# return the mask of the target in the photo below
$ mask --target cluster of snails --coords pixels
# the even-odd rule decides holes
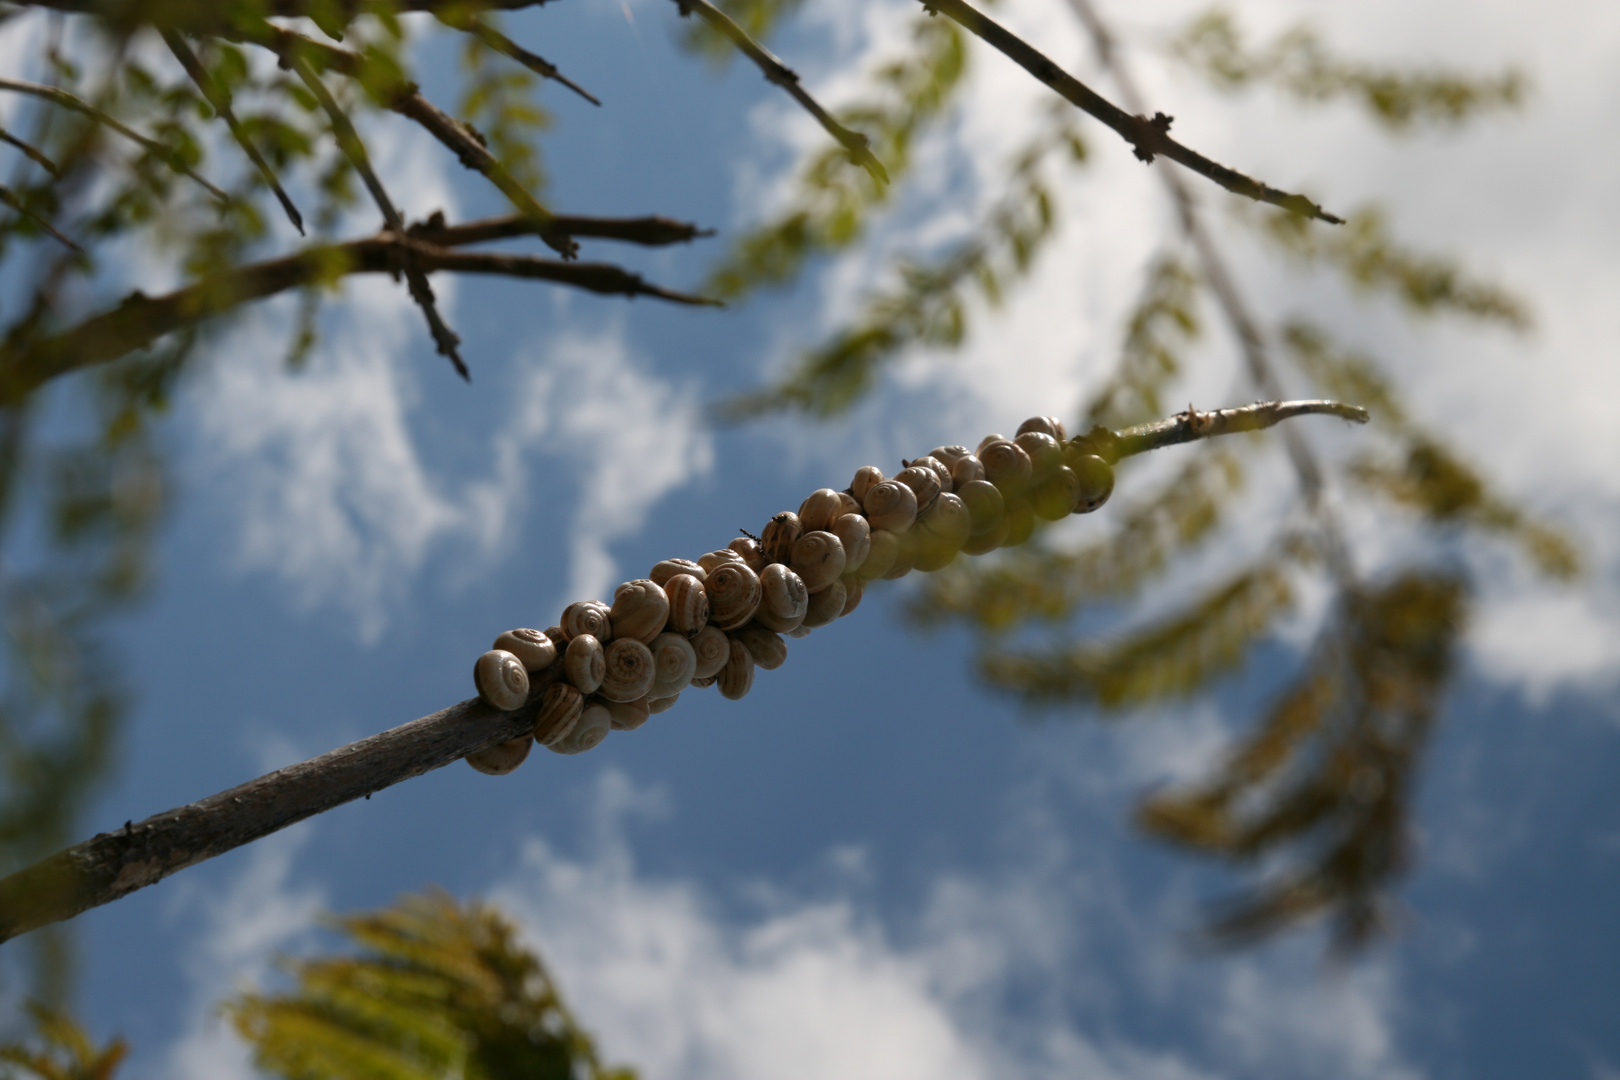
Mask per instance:
[[[960,552],[981,554],[1028,540],[1037,518],[1050,521],[1100,508],[1112,492],[1114,481],[1105,428],[1069,441],[1057,419],[1035,416],[1021,425],[1014,439],[990,435],[974,451],[947,445],[908,463],[891,479],[874,466],[860,468],[846,490],[817,489],[794,511],[775,514],[758,538],[746,534],[695,560],[667,559],[652,567],[647,578],[620,584],[610,605],[592,601],[571,603],[553,628],[508,630],[475,662],[474,679],[479,696],[496,710],[514,711],[530,703],[531,676],[561,666],[543,681],[533,733],[466,756],[481,773],[502,774],[518,768],[534,743],[568,755],[594,748],[613,730],[633,730],[672,706],[685,687],[717,685],[725,698],[741,699],[752,686],[755,668],[775,669],[787,658],[783,635],[800,637],[856,609],[868,582],[943,568]]]

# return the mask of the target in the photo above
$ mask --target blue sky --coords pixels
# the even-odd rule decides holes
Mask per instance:
[[[1620,831],[1616,510],[1620,503],[1616,146],[1601,138],[1620,104],[1620,9],[1568,2],[1525,14],[1515,2],[1246,3],[1239,12],[1258,35],[1308,16],[1349,54],[1474,67],[1521,64],[1536,86],[1524,113],[1461,133],[1386,141],[1351,112],[1213,97],[1155,53],[1153,28],[1177,25],[1195,6],[1158,0],[1121,14],[1150,91],[1192,145],[1340,208],[1378,200],[1417,244],[1456,253],[1531,297],[1538,326],[1523,339],[1430,325],[1281,272],[1238,242],[1234,256],[1272,316],[1306,310],[1389,359],[1418,413],[1486,465],[1525,508],[1576,531],[1592,571],[1578,589],[1549,589],[1500,547],[1463,544],[1451,553],[1481,584],[1464,665],[1419,787],[1418,863],[1400,891],[1401,933],[1345,969],[1330,968],[1314,931],[1229,957],[1196,956],[1185,935],[1234,879],[1139,840],[1125,822],[1147,786],[1199,774],[1312,635],[1325,599],[1307,589],[1281,635],[1213,697],[1104,725],[1089,717],[1031,717],[975,684],[965,636],[906,630],[894,610],[904,588],[871,591],[857,615],[800,641],[742,704],[703,694],[578,758],[539,754],[506,779],[452,767],[343,808],[81,917],[84,1010],[93,1028],[132,1040],[131,1080],[251,1076],[214,1006],[235,988],[275,984],[274,955],[319,946],[315,913],[378,905],[429,883],[498,900],[538,942],[608,1056],[657,1077],[1520,1077],[1620,1078]],[[960,355],[911,354],[849,419],[712,429],[704,404],[767,377],[849,311],[894,251],[948,243],[990,199],[1005,156],[1025,135],[1041,91],[997,56],[976,49],[963,113],[922,145],[914,194],[860,255],[741,309],[716,314],[489,281],[435,282],[475,375],[470,388],[451,377],[401,290],[384,280],[351,283],[305,373],[280,368],[291,306],[263,305],[217,338],[165,433],[181,466],[157,595],[118,632],[138,696],[116,779],[94,809],[87,834],[174,806],[468,697],[471,661],[501,629],[549,625],[568,600],[602,596],[666,556],[696,556],[857,468],[1011,428],[1030,413],[1068,413],[1114,358],[1122,312],[1170,223],[1159,190],[1127,150],[1088,124],[1094,164],[1064,184],[1065,227],[1026,290],[982,322]],[[720,241],[662,252],[589,248],[675,288],[695,286],[728,236],[780,200],[795,153],[825,137],[743,65],[721,76],[674,48],[674,4],[572,0],[512,19],[512,33],[604,99],[602,110],[548,89],[558,126],[546,140],[553,206],[576,213],[662,213],[723,229]],[[908,5],[816,2],[778,48],[835,105],[858,91],[861,66],[897,47]],[[409,216],[499,213],[499,201],[417,135],[387,123],[368,137]],[[1273,454],[1249,478],[1242,528],[1144,602],[1163,610],[1179,585],[1236,560],[1288,510],[1287,466]],[[1063,3],[1003,4],[1005,19],[1085,78],[1095,70]],[[1393,565],[1419,542],[1401,522],[1348,503],[1342,512],[1364,568]],[[1185,390],[1200,407],[1252,399],[1226,346],[1203,350]],[[449,105],[443,49],[426,47],[429,94]],[[1356,434],[1312,428],[1327,453],[1352,452]],[[1108,510],[1064,528],[1107,529]]]

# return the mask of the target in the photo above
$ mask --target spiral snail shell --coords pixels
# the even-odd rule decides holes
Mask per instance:
[[[843,506],[844,493],[828,488],[822,488],[811,493],[799,507],[798,516],[802,532],[828,531],[835,520],[844,513]]]
[[[650,698],[644,697],[631,702],[604,702],[610,715],[612,731],[633,731],[645,724],[650,715],[652,702]]]
[[[1018,494],[1027,489],[1032,479],[1033,468],[1028,453],[1015,443],[1003,440],[982,447],[978,455],[984,468],[986,479],[1002,490],[1004,494]]]
[[[956,493],[968,510],[972,523],[971,535],[979,535],[992,529],[1003,520],[1005,512],[1005,502],[999,489],[985,480],[975,480],[962,485]]]
[[[758,541],[748,536],[739,536],[730,541],[727,545],[728,549],[738,554],[746,565],[757,573],[763,569],[765,562],[762,549]]]
[[[699,557],[698,564],[707,574],[712,574],[716,568],[724,564],[730,563],[745,564],[742,556],[736,552],[726,548],[707,553]]]
[[[859,577],[863,580],[868,581],[884,577],[894,564],[899,554],[899,537],[891,531],[874,529],[870,534],[868,555],[859,568]]]
[[[964,501],[954,493],[942,493],[926,516],[920,517],[916,531],[918,535],[918,554],[914,564],[918,570],[931,571],[940,569],[951,561],[972,533],[972,517]]]
[[[943,461],[930,455],[905,463],[907,467],[922,467],[932,470],[940,486],[941,492],[950,492],[953,486],[952,471],[950,466]]]
[[[785,662],[787,655],[787,647],[781,636],[775,632],[758,625],[750,625],[736,632],[734,638],[742,642],[751,654],[757,666],[766,670],[773,670],[779,667]]]
[[[714,685],[718,678],[718,674],[705,677],[695,676],[690,685],[700,688],[707,688]],[[728,656],[729,654],[729,644],[728,647]]]
[[[702,579],[690,574],[683,573],[671,576],[664,584],[664,592],[668,601],[668,618],[666,626],[670,630],[692,638],[708,623],[710,615],[709,599]]]
[[[739,700],[746,696],[752,686],[754,675],[754,661],[748,647],[738,640],[732,638],[729,642],[729,655],[726,663],[719,673],[718,682],[721,695],[731,700]]]
[[[831,623],[842,615],[847,601],[847,588],[842,578],[833,581],[825,588],[810,595],[807,610],[801,626],[817,628]]]
[[[1108,499],[1114,487],[1114,471],[1104,458],[1090,453],[1070,456],[1069,466],[1076,475],[1079,482],[1079,491],[1074,508],[1076,513],[1089,513],[1101,507]]]
[[[759,578],[763,598],[753,616],[760,625],[777,632],[788,632],[801,624],[808,607],[809,595],[805,582],[799,575],[782,563],[772,563]]]
[[[475,687],[480,698],[492,707],[503,712],[509,712],[522,707],[527,701],[530,685],[526,670],[517,656],[504,650],[493,649],[482,654],[475,663],[474,676]]]
[[[843,573],[846,563],[846,556],[841,540],[830,531],[805,532],[794,545],[790,564],[793,571],[800,577],[809,593],[813,594],[827,587]]]
[[[592,634],[584,633],[571,638],[565,651],[563,661],[564,673],[569,682],[584,693],[593,693],[599,688],[606,674],[606,664],[603,647],[599,639]]]
[[[997,434],[991,434],[983,438],[978,445],[975,451],[976,456],[983,457],[984,450],[990,445],[997,442],[1009,441],[1003,435]]]
[[[870,547],[871,528],[867,519],[857,513],[847,513],[838,518],[831,531],[839,540],[844,549],[845,557],[844,573],[848,574],[858,570],[867,557]]]
[[[729,655],[729,638],[717,628],[711,625],[705,628],[692,639],[696,660],[692,683],[696,686],[702,680],[707,679],[712,680],[724,665]]]
[[[615,591],[610,617],[614,639],[632,638],[646,644],[662,632],[668,620],[669,604],[665,591],[658,583],[650,579],[640,579],[621,584]]]
[[[803,529],[799,516],[791,512],[785,511],[773,516],[762,533],[760,542],[763,555],[767,563],[784,563],[790,560],[792,547],[802,533]]]
[[[1063,450],[1061,444],[1053,437],[1043,432],[1030,431],[1019,435],[1015,441],[1016,445],[1025,451],[1031,462],[1031,479],[1034,484],[1040,484],[1058,468],[1063,465]]]
[[[678,700],[679,694],[663,698],[650,698],[648,702],[648,709],[650,714],[659,714],[668,711],[674,707]]]
[[[1031,495],[1031,505],[1036,515],[1044,520],[1051,521],[1061,520],[1073,511],[1081,493],[1080,481],[1074,472],[1065,465],[1061,465],[1037,485]]]
[[[721,630],[733,629],[744,624],[752,617],[759,606],[761,597],[760,577],[742,563],[729,563],[711,572],[704,586],[709,602],[711,624]]]
[[[951,466],[952,470],[953,490],[959,493],[962,487],[968,483],[985,480],[985,473],[981,460],[975,455],[969,454],[955,460]]]
[[[1036,416],[1026,420],[1020,425],[1015,434],[1020,435],[1032,432],[1036,432],[1046,434],[1060,443],[1067,441],[1066,430],[1061,420],[1055,417],[1045,416]]]
[[[964,446],[958,445],[936,447],[926,455],[943,463],[948,468],[954,468],[955,463],[960,459],[971,455],[970,451]]]
[[[918,500],[912,488],[896,480],[886,480],[875,484],[869,489],[862,503],[872,530],[882,529],[895,533],[902,533],[909,529],[915,520],[918,510]]]
[[[697,655],[692,643],[684,636],[678,633],[666,633],[658,636],[651,644],[651,649],[655,674],[650,694],[655,697],[671,697],[680,692],[691,680],[696,671]]]
[[[574,686],[559,682],[547,688],[542,697],[540,707],[537,713],[533,736],[534,740],[542,745],[548,746],[560,739],[566,737],[575,725],[583,709],[584,695]]]
[[[519,628],[504,632],[496,638],[491,648],[514,654],[522,664],[526,672],[533,673],[543,670],[551,665],[557,657],[557,645],[543,632],[528,628]]]
[[[915,496],[919,515],[926,511],[941,492],[940,475],[929,465],[912,465],[903,469],[895,476],[894,480],[911,488]]]
[[[857,470],[849,492],[858,504],[864,505],[867,493],[873,486],[884,481],[885,477],[881,470],[874,466],[865,466]]]
[[[533,745],[532,737],[526,734],[518,738],[497,743],[492,746],[467,754],[465,760],[474,770],[487,775],[504,775],[515,771],[527,757]]]
[[[601,642],[606,642],[612,639],[611,609],[607,605],[593,601],[579,601],[565,608],[560,621],[562,631],[565,637],[570,640],[581,635],[591,635]]]
[[[647,645],[633,637],[617,638],[604,649],[604,676],[598,689],[600,696],[610,701],[623,702],[632,701],[644,696],[652,689],[655,675],[653,656]]]
[[[864,582],[861,578],[854,576],[847,576],[844,580],[846,587],[846,601],[840,617],[849,615],[858,607],[864,595]]]
[[[801,639],[809,637],[813,632],[812,628],[801,625],[785,635],[795,639]]]
[[[579,754],[594,748],[604,740],[612,729],[612,715],[606,705],[598,702],[586,705],[571,731],[566,736],[546,745],[548,749],[560,754]]]
[[[696,561],[676,558],[663,560],[654,565],[649,572],[648,578],[661,586],[667,584],[668,580],[677,574],[686,574],[694,577],[701,583],[708,573]]]

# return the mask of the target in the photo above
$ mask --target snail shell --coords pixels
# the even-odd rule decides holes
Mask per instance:
[[[672,631],[691,637],[696,635],[708,622],[710,615],[709,599],[702,579],[690,574],[682,573],[670,577],[663,586],[669,607],[667,626]]]
[[[918,509],[918,502],[915,492],[907,485],[894,480],[887,480],[875,484],[869,489],[863,502],[866,515],[873,530],[881,529],[896,533],[902,533],[910,528],[916,517]]]
[[[503,632],[495,641],[492,648],[514,654],[522,664],[526,672],[532,673],[544,670],[555,661],[557,654],[556,644],[543,632],[528,628],[520,628]]]
[[[604,703],[594,702],[585,706],[571,731],[565,736],[547,745],[548,749],[560,754],[579,754],[594,748],[604,740],[612,729],[612,714]]]
[[[834,521],[845,512],[843,508],[844,494],[826,487],[813,492],[804,501],[798,511],[800,526],[803,533],[815,531],[829,531]]]
[[[657,697],[672,697],[688,685],[696,671],[697,655],[692,643],[684,636],[678,633],[664,633],[652,642],[651,648],[655,675],[650,693]]]
[[[895,563],[899,553],[899,538],[895,533],[884,530],[873,530],[870,535],[868,556],[860,566],[860,578],[868,581],[885,576]]]
[[[690,685],[700,688],[707,688],[714,685],[717,680],[718,674],[705,677],[694,677]],[[728,646],[728,658],[729,656],[729,644]]]
[[[674,707],[679,698],[678,694],[673,696],[662,698],[652,698],[648,700],[649,714],[659,714],[665,712]]]
[[[753,616],[760,625],[777,632],[787,632],[801,624],[808,608],[809,593],[805,583],[799,575],[781,563],[772,563],[759,578],[763,598]]]
[[[707,679],[712,680],[724,665],[729,654],[728,637],[717,628],[711,625],[705,628],[691,640],[697,660],[692,681],[693,685],[700,685],[700,680]]]
[[[917,529],[925,546],[948,550],[953,555],[972,534],[973,524],[971,514],[963,499],[952,493],[942,493],[928,514],[919,519]],[[927,569],[919,560],[918,568]]]
[[[787,655],[787,646],[780,635],[759,625],[751,625],[736,632],[735,639],[742,642],[749,651],[758,667],[768,670],[773,670],[779,667],[785,662]]]
[[[1039,485],[1058,468],[1062,466],[1064,456],[1061,444],[1053,437],[1043,432],[1031,432],[1020,434],[1014,442],[1030,456],[1032,470],[1032,482]]]
[[[1019,546],[1028,540],[1033,531],[1036,519],[1032,508],[1026,500],[1011,500],[1008,505],[1006,518],[1007,532],[1001,546],[1008,547]]]
[[[930,465],[913,465],[903,469],[894,480],[911,488],[916,498],[919,515],[927,510],[940,493],[941,489],[940,476]]]
[[[951,467],[940,459],[928,455],[906,463],[907,467],[925,467],[931,469],[939,482],[941,491],[948,492],[952,490],[953,481]]]
[[[569,605],[564,611],[561,620],[561,628],[565,637],[570,640],[581,635],[591,635],[602,643],[612,639],[611,610],[607,605],[593,601],[581,601]]]
[[[846,556],[841,540],[830,531],[814,531],[803,534],[793,547],[791,568],[801,578],[806,589],[813,594],[829,586],[843,573],[846,565]]]
[[[762,552],[767,563],[784,563],[790,560],[792,547],[802,533],[803,528],[798,515],[791,512],[784,511],[774,516],[766,526],[761,536],[761,544]]]
[[[1080,481],[1074,472],[1066,466],[1060,466],[1036,487],[1031,497],[1032,508],[1037,516],[1048,521],[1061,520],[1074,510],[1080,496]]]
[[[1005,502],[999,489],[985,480],[976,480],[963,485],[956,493],[968,510],[972,523],[971,535],[978,535],[990,530],[1003,520],[1005,513]]]
[[[563,659],[564,673],[569,682],[584,693],[593,693],[599,688],[606,674],[606,663],[603,646],[598,638],[590,634],[581,634],[570,639]]]
[[[1076,475],[1079,482],[1079,492],[1074,509],[1076,513],[1089,513],[1101,507],[1108,499],[1114,487],[1114,471],[1106,460],[1097,455],[1083,454],[1072,456],[1069,460],[1069,466]]]
[[[738,536],[728,543],[728,549],[738,554],[744,563],[757,573],[764,568],[765,562],[762,549],[759,542],[748,536]]]
[[[713,551],[699,557],[698,561],[700,568],[704,570],[706,574],[712,574],[718,566],[729,563],[743,564],[744,560],[740,554],[728,548]]]
[[[704,580],[707,572],[695,561],[678,558],[663,560],[653,566],[649,572],[648,578],[663,587],[670,578],[678,574],[685,574],[693,576],[700,582]]]
[[[729,642],[729,656],[718,677],[719,688],[722,696],[732,700],[739,700],[746,696],[752,686],[754,675],[754,661],[749,649],[740,641],[732,638]]]
[[[527,757],[533,745],[532,736],[526,734],[518,738],[508,740],[466,755],[465,759],[472,768],[487,775],[504,775],[515,771]]]
[[[1033,469],[1028,453],[1015,443],[1004,440],[982,447],[978,455],[984,468],[986,479],[1002,490],[1004,494],[1017,494],[1027,489],[1031,481]]]
[[[830,583],[828,587],[810,595],[806,614],[801,625],[814,628],[829,624],[841,616],[847,601],[847,589],[842,579],[837,579]]]
[[[475,663],[474,682],[479,697],[493,708],[503,712],[509,712],[522,707],[527,701],[530,685],[526,670],[517,656],[504,650],[494,649],[482,654]]]
[[[598,691],[601,696],[611,701],[622,702],[633,701],[646,695],[652,688],[655,675],[653,656],[647,645],[634,637],[617,638],[605,647],[604,654],[605,673]]]
[[[606,707],[610,715],[612,731],[629,731],[636,730],[646,722],[651,712],[651,699],[644,697],[631,702],[605,702]]]
[[[1030,417],[1020,425],[1015,434],[1020,435],[1033,432],[1045,434],[1060,443],[1067,441],[1066,429],[1061,421],[1055,417],[1045,416]]]
[[[536,742],[547,746],[568,735],[581,715],[584,701],[583,694],[573,686],[559,682],[547,688],[541,700],[541,704],[537,714],[533,736]]]
[[[796,639],[801,639],[809,637],[812,632],[812,628],[801,625],[788,633],[787,636]]]
[[[846,616],[853,612],[859,605],[864,595],[864,583],[861,578],[854,576],[847,576],[844,580],[846,587],[846,601],[840,617]]]
[[[711,624],[721,630],[733,629],[744,624],[752,617],[759,606],[761,597],[760,577],[742,563],[729,563],[713,570],[704,586],[709,602]]]
[[[995,442],[1008,441],[1005,437],[999,434],[991,434],[981,440],[976,449],[975,454],[982,458],[985,448]]]
[[[847,574],[857,570],[866,559],[870,546],[871,527],[867,519],[856,513],[849,513],[842,516],[835,522],[831,531],[838,539],[843,547],[845,555],[845,563],[844,572]]]
[[[885,478],[881,470],[874,466],[866,466],[857,470],[849,492],[858,504],[864,504],[867,493],[872,486],[882,482]]]
[[[988,553],[1003,545],[1008,534],[1008,521],[1004,515],[988,530],[973,534],[961,549],[964,554],[976,556]]]
[[[962,487],[967,483],[985,480],[985,473],[981,460],[975,455],[969,454],[955,460],[951,465],[952,469],[953,490],[959,493]]]
[[[631,638],[646,644],[660,634],[668,621],[669,603],[664,589],[652,579],[639,579],[621,585],[616,589],[610,613],[614,639]]]
[[[955,464],[959,459],[972,455],[965,446],[953,445],[937,447],[927,455],[943,463],[949,468],[954,469]]]
[[[897,538],[897,549],[895,558],[889,568],[882,576],[886,580],[895,580],[908,575],[915,566],[917,539],[910,532]]]

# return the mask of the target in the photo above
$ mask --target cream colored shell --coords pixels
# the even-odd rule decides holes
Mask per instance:
[[[717,628],[711,625],[702,630],[692,641],[696,658],[696,664],[692,683],[697,684],[699,680],[713,679],[725,664],[729,655],[728,637]]]
[[[576,754],[585,752],[598,746],[612,730],[612,714],[605,704],[597,702],[585,705],[577,722],[567,736],[546,745],[548,749],[560,754]]]
[[[612,729],[616,731],[633,731],[645,724],[651,712],[651,699],[644,697],[631,702],[604,702],[610,714]]]
[[[753,684],[754,672],[754,660],[748,648],[740,640],[733,639],[729,640],[729,655],[726,663],[719,673],[718,682],[721,695],[732,700],[739,700],[746,696]]]
[[[503,632],[495,641],[491,648],[508,652],[517,657],[527,672],[534,673],[549,667],[557,657],[557,646],[544,632],[528,628],[520,628]]]
[[[841,542],[835,534],[827,531],[814,531],[803,534],[793,548],[791,568],[802,580],[807,590],[813,594],[827,587],[843,573],[846,565],[846,556]]]
[[[868,521],[874,530],[882,529],[895,533],[902,533],[911,527],[917,515],[918,503],[915,492],[907,485],[894,480],[888,480],[873,485],[868,491],[863,504]]]
[[[475,663],[474,677],[475,687],[480,698],[492,707],[503,712],[509,712],[522,707],[527,701],[530,685],[526,670],[518,657],[504,650],[493,649],[482,654]]]
[[[616,589],[610,613],[614,639],[632,638],[646,644],[662,632],[668,620],[669,604],[665,591],[660,584],[650,579],[640,579],[622,584]]]
[[[801,624],[808,608],[809,592],[802,578],[782,563],[772,563],[760,577],[762,600],[753,616],[760,625],[777,632],[788,632]]]
[[[839,540],[845,552],[845,561],[844,572],[848,574],[858,570],[867,557],[870,547],[871,528],[867,519],[858,514],[851,513],[841,516],[835,523],[831,531]]]
[[[678,574],[687,574],[693,576],[700,582],[706,577],[707,572],[696,561],[676,558],[663,560],[653,566],[650,571],[648,577],[659,585],[665,585],[670,578]]]
[[[940,474],[928,464],[908,466],[895,476],[894,480],[911,488],[916,498],[919,515],[927,510],[941,491]]]
[[[605,673],[598,690],[599,695],[611,701],[622,702],[632,701],[644,696],[651,690],[655,675],[653,657],[647,645],[635,638],[625,637],[616,639],[605,647],[604,654]]]
[[[533,736],[536,742],[547,746],[568,735],[576,723],[583,708],[584,696],[576,687],[559,682],[547,688],[542,697],[540,707],[537,714]]]
[[[865,582],[859,577],[850,576],[845,578],[847,593],[845,605],[840,617],[850,615],[859,605],[864,595]]]
[[[707,625],[710,615],[709,599],[703,581],[692,575],[683,573],[672,576],[665,583],[664,590],[669,603],[667,629],[692,638]]]
[[[797,514],[785,511],[774,516],[766,526],[761,536],[761,546],[763,555],[767,563],[784,563],[790,560],[792,547],[804,530]]]
[[[861,579],[868,581],[884,577],[896,562],[899,554],[899,537],[891,531],[874,529],[870,535],[868,555],[860,567],[859,575]]]
[[[707,574],[712,574],[718,566],[728,563],[743,563],[744,561],[738,553],[729,549],[719,549],[700,556],[698,560],[699,565]]]
[[[1032,464],[1026,451],[1015,443],[1004,440],[982,447],[979,454],[987,479],[1005,492],[1019,493],[1027,489],[1032,477]]]
[[[748,536],[738,536],[728,543],[727,548],[738,554],[744,563],[757,573],[764,568],[765,562],[762,549],[758,541]]]
[[[534,744],[532,736],[526,734],[518,738],[508,740],[466,755],[465,759],[472,768],[487,775],[506,775],[516,770],[526,759]]]
[[[570,640],[583,634],[588,634],[605,643],[612,638],[612,628],[610,608],[606,605],[593,601],[581,601],[569,605],[564,611],[560,623],[564,636]]]
[[[952,471],[953,490],[959,492],[964,485],[970,482],[985,480],[985,473],[982,463],[978,457],[970,454],[955,460],[951,465]]]
[[[883,472],[875,466],[865,466],[857,470],[849,492],[858,504],[864,504],[867,493],[872,486],[882,482],[885,478]]]
[[[598,638],[590,634],[581,634],[571,638],[564,654],[563,663],[564,673],[568,680],[583,693],[594,693],[599,687],[607,672],[603,646]]]
[[[843,494],[831,488],[822,488],[817,490],[805,499],[799,508],[798,515],[802,532],[828,531],[833,523],[843,512]]]
[[[672,632],[659,635],[651,644],[654,668],[654,681],[649,693],[655,697],[669,697],[679,693],[691,680],[696,671],[697,658],[694,646],[684,635]]]
[[[731,563],[715,568],[704,585],[709,601],[711,624],[722,630],[733,629],[746,623],[758,608],[761,596],[760,577],[742,563]]]
[[[758,667],[768,670],[773,670],[779,667],[785,662],[787,655],[787,646],[779,634],[761,626],[750,625],[736,632],[734,637],[746,646]]]
[[[663,698],[652,698],[648,700],[649,713],[655,715],[668,711],[674,707],[679,698],[679,694]]]
[[[1061,420],[1055,417],[1045,416],[1030,417],[1020,425],[1015,435],[1021,435],[1032,432],[1039,432],[1050,436],[1058,442],[1062,443],[1067,441],[1066,429]]]
[[[831,623],[842,615],[847,599],[847,589],[842,579],[836,579],[825,588],[811,595],[805,617],[801,625],[813,628],[817,628]]]

